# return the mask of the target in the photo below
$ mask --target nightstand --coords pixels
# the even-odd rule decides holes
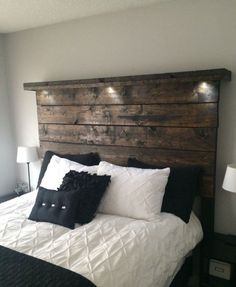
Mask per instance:
[[[10,193],[12,194],[8,194],[6,195],[0,196],[0,203],[7,201],[16,197],[17,197],[19,196],[15,193]]]
[[[236,287],[236,245],[234,241],[235,238],[226,235],[215,233],[213,235],[204,240],[202,244],[201,279],[201,287]],[[230,280],[225,279],[210,275],[209,269],[211,269],[211,273],[217,274],[219,276],[223,277],[230,273]]]

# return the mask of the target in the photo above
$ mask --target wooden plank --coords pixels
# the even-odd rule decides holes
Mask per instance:
[[[129,85],[134,83],[139,84],[161,83],[166,82],[170,83],[175,82],[182,83],[180,82],[199,81],[212,81],[231,80],[231,72],[225,69],[214,69],[212,70],[193,71],[185,72],[170,73],[158,74],[147,75],[131,76],[106,78],[90,79],[77,80],[63,81],[53,81],[33,83],[24,83],[24,89],[34,91],[39,90],[59,88],[74,88],[95,87],[99,87],[113,85],[118,86]]]
[[[126,165],[128,157],[134,157],[142,161],[152,164],[167,166],[201,166],[203,169],[205,175],[214,175],[215,157],[215,152],[188,151],[172,150],[167,150],[152,148],[125,147],[113,146],[87,145],[81,145],[77,144],[65,143],[49,142],[41,140],[41,154],[43,155],[45,151],[50,150],[60,153],[68,153],[72,154],[93,152],[97,152],[101,157],[101,159],[112,162],[116,164]]]
[[[181,83],[165,83],[145,85],[134,85],[117,87],[113,86],[106,87],[84,88],[50,89],[37,91],[37,105],[91,105],[124,104],[139,104],[176,103],[189,103],[212,102],[217,102],[218,100],[219,82],[190,82],[179,84]]]
[[[172,104],[168,105],[164,104],[150,105],[114,105],[92,106],[38,106],[38,117],[39,123],[71,124],[90,125],[116,125],[125,126],[129,125],[134,126],[159,126],[192,127],[217,127],[217,104],[213,103],[206,103],[204,104]]]
[[[126,166],[128,157],[135,157],[151,164],[155,164],[172,167],[175,166],[180,166],[201,165],[206,173],[211,170],[212,171],[211,167],[204,165],[208,165],[210,161],[214,161],[211,154],[204,154],[199,152],[191,153],[187,152],[169,151],[153,149],[124,148],[116,147],[94,146],[70,144],[66,144],[41,141],[41,155],[42,157],[46,150],[52,150],[59,153],[77,153],[98,152],[102,160],[105,160],[113,163],[122,165]],[[203,197],[210,198],[214,197],[214,176],[210,175],[204,175],[201,180],[199,188],[199,192]],[[198,157],[195,155],[198,154]]]
[[[73,143],[89,145],[107,145],[126,146],[168,149],[185,150],[210,151],[214,151],[216,147],[216,128],[177,128],[155,127],[141,127],[119,126],[102,126],[80,125],[66,125],[44,124],[39,124],[39,130],[40,140],[67,143]]]
[[[214,197],[215,184],[214,175],[210,176],[203,176],[200,180],[200,185],[201,195],[205,197],[212,198]]]

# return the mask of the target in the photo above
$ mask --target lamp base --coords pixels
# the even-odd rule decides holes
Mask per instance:
[[[30,173],[30,165],[29,167],[30,163],[31,162],[27,162],[27,166],[28,176],[28,192],[31,192],[31,186]]]

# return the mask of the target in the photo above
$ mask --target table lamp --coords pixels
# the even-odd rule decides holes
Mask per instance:
[[[228,164],[227,166],[225,175],[222,187],[225,190],[236,194],[236,164]],[[228,235],[228,238],[227,243],[235,246],[236,244],[236,236],[232,235]]]
[[[30,173],[30,166],[29,168],[30,162],[38,161],[38,157],[37,148],[35,147],[27,147],[19,146],[17,150],[17,163],[27,163],[28,177],[28,187],[29,193],[31,190]]]

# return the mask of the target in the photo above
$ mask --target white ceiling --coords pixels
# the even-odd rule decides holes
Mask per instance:
[[[38,27],[62,22],[89,16],[112,12],[138,7],[146,6],[155,3],[166,1],[169,0],[0,0],[0,33],[6,33]]]

